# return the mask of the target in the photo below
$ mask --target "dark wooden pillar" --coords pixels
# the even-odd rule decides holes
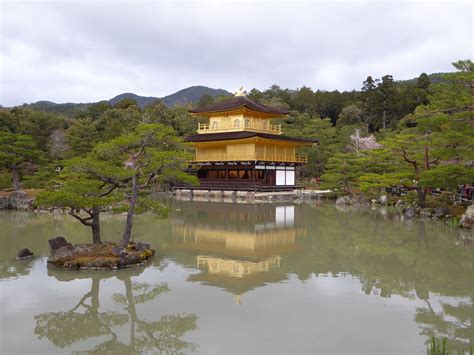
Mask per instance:
[[[251,165],[251,169],[250,172],[252,176],[252,183],[254,190],[257,186],[256,181],[256,170],[255,165]]]

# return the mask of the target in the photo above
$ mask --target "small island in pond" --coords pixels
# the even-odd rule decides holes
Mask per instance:
[[[48,264],[68,269],[86,269],[90,270],[113,269],[142,266],[146,260],[155,254],[155,250],[151,248],[150,243],[136,242],[131,242],[125,247],[109,242],[93,244],[81,244],[73,245],[69,243],[62,237],[57,237],[49,240],[51,250],[51,254],[48,259]]]

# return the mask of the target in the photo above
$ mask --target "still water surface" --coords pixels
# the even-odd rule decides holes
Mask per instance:
[[[470,242],[473,235],[441,222],[403,221],[395,211],[350,210],[342,211],[330,204],[284,205],[242,205],[174,201],[169,220],[159,220],[149,215],[138,216],[135,228],[135,239],[151,241],[158,253],[145,268],[127,270],[90,272],[66,271],[48,268],[46,262],[48,251],[47,238],[63,234],[72,243],[90,239],[89,230],[66,215],[0,212],[0,354],[41,354],[81,352],[114,353],[150,352],[179,353],[318,353],[423,354],[431,336],[448,337],[452,346],[470,347],[474,341],[473,321],[474,317],[474,249]],[[103,238],[118,241],[123,224],[123,216],[103,216]],[[16,261],[12,258],[21,247],[27,247],[38,256],[30,261]]]

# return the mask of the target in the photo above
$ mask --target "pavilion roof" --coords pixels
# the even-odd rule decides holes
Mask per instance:
[[[237,96],[228,100],[210,105],[205,107],[189,110],[190,113],[199,114],[219,112],[231,111],[246,107],[247,108],[254,111],[272,114],[281,115],[285,115],[289,114],[289,111],[275,108],[264,105],[253,101],[243,96]]]
[[[250,138],[254,137],[258,137],[268,139],[276,140],[293,142],[298,143],[309,144],[316,143],[318,140],[313,140],[302,138],[298,138],[281,135],[270,134],[250,131],[236,131],[234,132],[208,133],[206,134],[195,134],[190,136],[186,138],[187,141],[192,142],[205,142],[212,141],[233,140]]]

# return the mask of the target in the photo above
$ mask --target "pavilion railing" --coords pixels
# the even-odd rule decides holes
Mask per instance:
[[[260,122],[256,122],[245,120],[246,121],[238,120],[239,123],[217,124],[199,123],[197,131],[199,133],[214,133],[226,131],[236,131],[249,130],[261,132],[265,132],[277,134],[281,134],[281,124],[276,125],[265,123]]]
[[[234,154],[226,153],[198,153],[194,161],[197,162],[205,162],[228,161],[270,161],[300,163],[307,163],[308,159],[307,156],[290,156],[283,154],[268,153],[268,154],[261,153],[257,154],[253,153],[238,153]]]

